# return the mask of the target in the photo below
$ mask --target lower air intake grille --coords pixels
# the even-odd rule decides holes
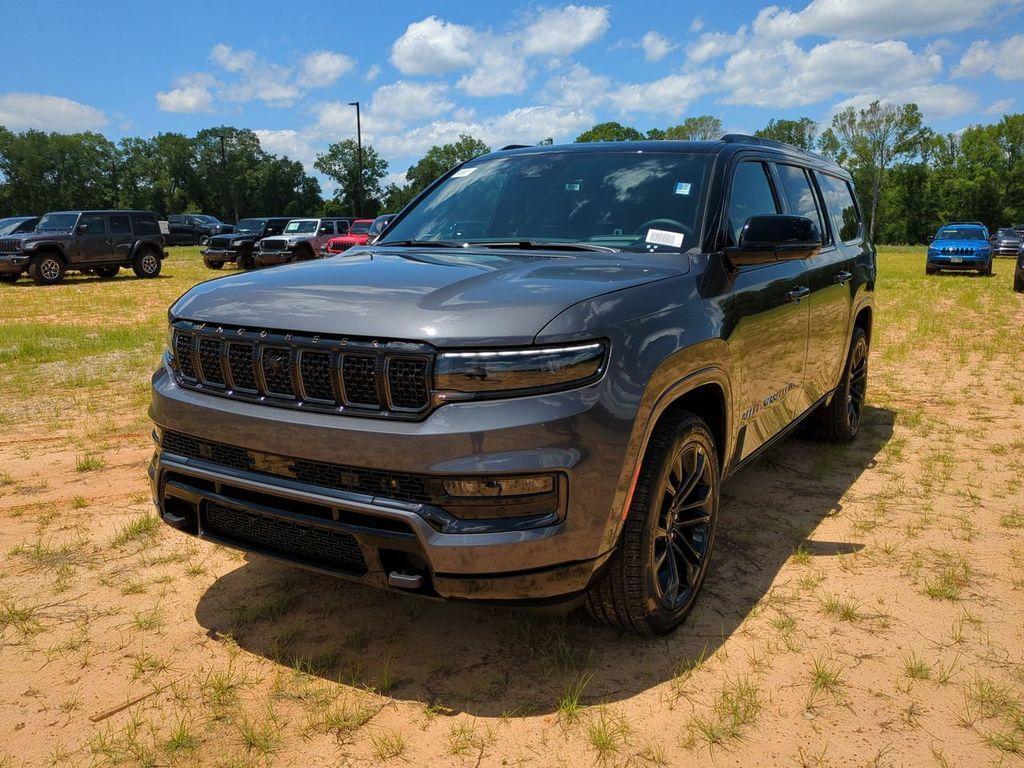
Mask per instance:
[[[204,531],[230,542],[256,547],[266,552],[296,559],[305,563],[361,575],[366,572],[366,564],[361,550],[355,538],[347,532],[288,520],[214,502],[207,502],[205,506]]]

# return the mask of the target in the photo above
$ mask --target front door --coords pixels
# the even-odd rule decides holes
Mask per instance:
[[[805,409],[804,378],[808,326],[807,273],[804,260],[789,260],[737,268],[734,276],[733,297],[729,306],[731,332],[728,338],[734,367],[738,425],[742,435],[735,458],[742,460],[785,428]],[[743,225],[752,215],[781,213],[780,198],[776,193],[766,163],[744,159],[734,170],[729,196],[727,237],[736,245]]]
[[[86,264],[94,263],[111,261],[109,237],[105,216],[101,214],[84,214],[79,217],[76,244],[80,261]]]

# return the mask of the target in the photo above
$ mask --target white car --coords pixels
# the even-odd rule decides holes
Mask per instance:
[[[348,225],[346,219],[330,218],[297,218],[289,221],[281,235],[264,238],[258,242],[254,257],[256,266],[263,267],[316,258],[321,255],[322,248],[330,238],[347,233]]]

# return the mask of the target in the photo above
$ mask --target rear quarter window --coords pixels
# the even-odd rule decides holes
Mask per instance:
[[[823,173],[817,175],[822,194],[834,228],[840,239],[845,243],[855,242],[863,237],[863,223],[849,183],[842,179]]]
[[[143,214],[134,214],[131,216],[132,226],[135,234],[144,236],[160,234],[160,228],[155,216]]]

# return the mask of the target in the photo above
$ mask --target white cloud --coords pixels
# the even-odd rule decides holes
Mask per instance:
[[[157,107],[162,111],[178,113],[194,113],[211,111],[213,103],[213,95],[209,88],[204,85],[182,85],[164,92],[156,92]]]
[[[409,24],[404,33],[393,43],[390,60],[405,75],[435,75],[472,66],[475,60],[470,51],[473,45],[474,32],[468,27],[450,23],[431,15],[424,20]]]
[[[107,115],[99,109],[62,97],[33,93],[13,92],[0,95],[0,124],[14,131],[33,129],[65,133],[100,129],[109,122]]]
[[[391,121],[395,124],[405,124],[427,118],[432,118],[450,110],[454,105],[447,97],[448,86],[442,83],[424,83],[401,81],[382,86],[374,92],[369,109],[369,116],[384,121]]]
[[[458,81],[457,86],[469,96],[483,97],[523,93],[527,85],[527,73],[526,62],[521,53],[505,41],[495,38],[485,45],[477,67]]]
[[[690,61],[699,64],[728,53],[732,53],[738,50],[745,44],[747,36],[747,29],[744,25],[735,34],[723,33],[703,33],[696,42],[690,44],[686,50]]]
[[[988,40],[974,41],[953,72],[954,76],[975,77],[991,72],[1002,80],[1024,80],[1024,35],[1016,35],[1000,42],[994,43]]]
[[[355,63],[348,55],[325,50],[321,50],[310,54],[303,60],[301,78],[302,83],[310,87],[325,87],[331,85],[340,77],[353,69]]]
[[[923,36],[965,30],[988,20],[996,8],[1010,4],[1004,0],[866,0],[813,0],[802,10],[794,11],[774,5],[761,9],[754,23],[755,34],[780,39],[796,39],[803,36],[816,35],[865,39],[881,39],[899,35]]]
[[[364,78],[367,82],[372,82],[376,80],[381,73],[381,69],[379,65],[373,64],[367,71]]]
[[[523,36],[523,50],[528,55],[539,55],[562,56],[568,55],[594,42],[601,37],[610,26],[608,9],[603,7],[569,5],[562,8],[544,9],[538,16],[525,30]]]
[[[316,152],[313,141],[308,133],[290,129],[278,130],[256,129],[255,132],[260,141],[261,147],[272,154],[283,155],[303,163],[307,170],[312,170]]]
[[[253,68],[256,62],[256,54],[252,51],[238,51],[225,44],[216,44],[211,51],[210,59],[228,72],[243,72]]]
[[[929,83],[941,72],[942,62],[938,55],[920,55],[913,52],[905,42],[891,40],[875,43],[853,40],[836,40],[805,49],[790,41],[769,46],[751,45],[730,56],[721,75],[721,84],[725,91],[724,102],[770,108],[803,106],[842,94],[866,92],[891,92]]]
[[[689,28],[691,32],[699,32],[703,30],[705,23],[701,16],[696,16],[692,21]]]
[[[676,116],[682,115],[693,101],[713,90],[715,78],[714,72],[704,70],[683,74],[674,74],[650,82],[627,84],[617,87],[608,95],[611,101],[619,111],[626,114],[641,113]]]
[[[648,32],[642,37],[639,45],[643,49],[646,61],[653,62],[660,61],[678,46],[659,32],[653,30]]]
[[[857,94],[834,105],[828,112],[827,119],[836,113],[848,107],[863,109],[875,101],[896,105],[914,103],[918,106],[926,120],[947,118],[971,112],[977,107],[978,99],[976,94],[958,86],[947,84],[927,84],[884,93],[869,91]]]
[[[612,84],[608,77],[594,73],[584,66],[577,63],[562,73],[551,78],[543,88],[541,95],[548,103],[557,104],[570,108],[595,107],[605,101]]]
[[[1011,111],[1014,105],[1014,99],[1010,98],[1007,98],[996,101],[986,108],[985,113],[991,115],[1000,116]]]

